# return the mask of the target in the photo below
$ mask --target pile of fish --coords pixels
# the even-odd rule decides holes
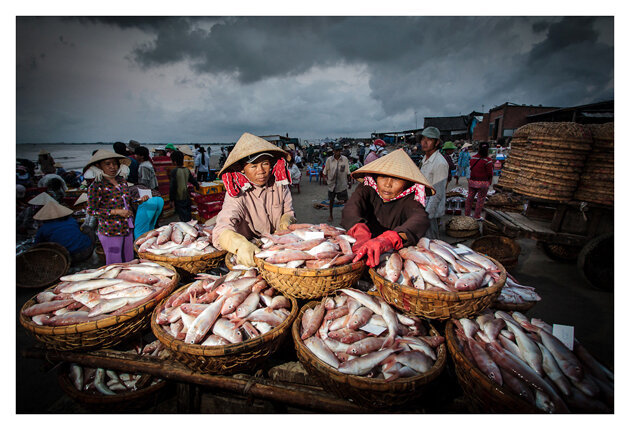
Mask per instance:
[[[372,296],[355,289],[340,289],[335,297],[326,297],[316,307],[305,310],[301,323],[301,337],[306,347],[322,361],[343,373],[353,375],[384,379],[390,381],[400,378],[412,377],[429,371],[437,359],[437,347],[444,342],[443,336],[428,336],[427,329],[417,317],[403,315],[395,310],[380,297]]]
[[[454,320],[456,327],[455,332],[458,345],[465,356],[493,381],[543,411],[551,413],[583,412],[588,413],[611,412],[614,405],[614,387],[613,374],[593,357],[575,338],[572,351],[554,335],[552,326],[542,320],[534,318],[529,319],[519,312],[508,313],[503,311],[488,311],[480,315],[474,320],[466,319]]]
[[[179,257],[190,257],[217,252],[217,249],[212,246],[212,232],[214,225],[207,226],[199,223],[196,219],[188,222],[174,222],[151,231],[144,236],[138,239],[135,243],[138,247],[138,252],[149,252],[156,255],[161,255]]]
[[[120,315],[151,300],[171,285],[175,272],[154,262],[136,259],[129,262],[113,264],[97,269],[91,269],[61,277],[61,282],[52,289],[41,292],[36,296],[37,303],[23,310],[23,314],[39,325],[58,326],[71,325],[93,321],[116,315]]]
[[[505,284],[502,289],[500,294],[495,301],[496,302],[506,304],[522,304],[540,301],[541,297],[536,292],[534,287],[519,284],[508,274]]]
[[[500,277],[500,270],[491,260],[460,244],[455,247],[441,240],[431,240],[427,238],[421,238],[417,245],[400,249],[398,252],[382,254],[380,263],[376,272],[391,282],[421,290],[431,290],[455,292],[464,291],[469,291],[493,285]]]
[[[163,380],[148,374],[136,374],[122,373],[101,368],[96,368],[83,367],[75,363],[71,363],[69,367],[69,371],[68,375],[75,388],[79,391],[91,394],[114,395],[135,391],[154,385]],[[132,350],[142,356],[158,356],[165,347],[157,340],[148,344],[139,350]]]
[[[357,239],[346,234],[344,229],[324,224],[294,224],[289,226],[288,230],[279,231],[274,234],[264,234],[261,239],[263,243],[261,252],[257,253],[256,257],[263,259],[268,263],[282,267],[295,268],[324,269],[351,263],[355,255],[352,251],[352,245]]]
[[[170,296],[157,316],[156,321],[170,335],[189,344],[198,344],[206,346],[224,345],[242,342],[262,335],[283,323],[290,315],[291,301],[268,286],[254,268],[246,271],[232,271],[221,277],[208,274],[198,274],[196,280],[186,288]]]

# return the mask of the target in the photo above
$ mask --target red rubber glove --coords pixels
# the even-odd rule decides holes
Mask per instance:
[[[367,259],[366,264],[370,267],[376,267],[379,263],[381,253],[389,251],[393,249],[397,250],[402,248],[403,240],[396,232],[389,230],[375,238],[367,241],[356,251],[356,255],[353,262],[360,260],[363,256],[367,255]]]
[[[347,231],[347,234],[355,238],[356,240],[352,247],[353,252],[357,253],[356,252],[359,248],[362,245],[372,237],[372,234],[368,227],[366,223],[357,223],[351,228]]]

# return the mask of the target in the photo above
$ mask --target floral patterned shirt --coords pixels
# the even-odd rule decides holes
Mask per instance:
[[[118,187],[116,187],[107,180],[95,181],[89,186],[88,191],[87,213],[98,219],[98,233],[107,236],[125,236],[130,233],[130,226],[127,218],[116,215],[111,215],[110,210],[130,208],[132,202],[126,180],[117,176]],[[126,199],[126,205],[123,199]]]

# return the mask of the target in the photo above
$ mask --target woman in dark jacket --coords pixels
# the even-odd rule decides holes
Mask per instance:
[[[357,239],[353,247],[356,262],[367,255],[367,265],[371,267],[378,265],[381,253],[417,244],[418,240],[424,235],[429,225],[429,219],[424,207],[426,196],[434,194],[434,190],[415,164],[403,150],[399,149],[364,166],[352,173],[353,178],[362,178],[363,183],[359,185],[346,204],[342,212],[342,226],[347,229],[349,234]]]

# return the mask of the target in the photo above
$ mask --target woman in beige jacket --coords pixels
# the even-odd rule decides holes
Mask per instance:
[[[213,231],[213,243],[216,248],[226,250],[236,255],[237,263],[254,267],[254,254],[261,250],[249,240],[280,230],[283,230],[296,221],[289,188],[290,176],[285,159],[288,154],[281,149],[261,138],[245,132],[234,147],[219,174],[226,188],[226,193],[221,212],[217,216],[216,225]]]

